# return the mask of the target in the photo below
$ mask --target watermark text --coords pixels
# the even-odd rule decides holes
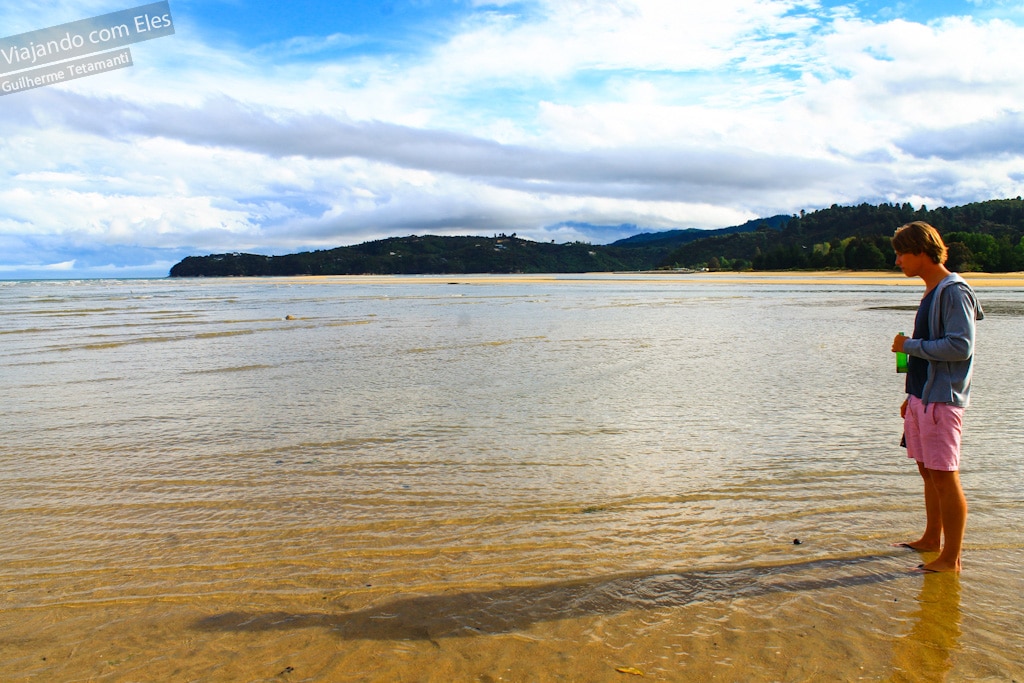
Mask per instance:
[[[133,65],[129,49],[115,50],[127,45],[175,34],[169,4],[166,0],[87,19],[0,39],[0,88],[1,95]],[[114,65],[101,68],[95,65],[109,63]],[[76,59],[86,55],[95,55],[89,59]],[[92,68],[84,73],[78,70]]]
[[[121,49],[35,69],[19,72],[15,74],[0,76],[0,96],[31,89],[64,82],[91,75],[133,66],[130,49],[126,47]]]

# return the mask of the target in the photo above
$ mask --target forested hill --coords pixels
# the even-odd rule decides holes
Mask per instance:
[[[658,259],[646,249],[633,249],[591,245],[577,242],[564,244],[540,243],[512,236],[480,237],[447,237],[426,235],[384,239],[354,246],[280,256],[267,256],[235,253],[186,258],[171,269],[171,277],[222,276],[345,275],[362,274],[428,274],[586,272],[648,269]]]
[[[778,215],[770,217],[752,220],[738,226],[714,230],[691,228],[660,231],[655,233],[641,233],[615,242],[610,246],[645,247],[656,247],[660,246],[674,248],[684,244],[711,237],[753,231],[766,228],[778,230],[783,228],[794,217],[787,215]]]
[[[680,246],[665,257],[664,266],[693,266],[701,263],[710,268],[770,270],[787,269],[834,269],[875,270],[893,268],[894,259],[890,239],[896,227],[915,220],[927,221],[939,230],[949,248],[948,267],[958,271],[1010,272],[1024,270],[1024,200],[1019,197],[929,210],[925,207],[915,209],[909,204],[838,206],[793,217],[781,231],[758,230],[711,237]]]
[[[1001,272],[1024,270],[1024,201],[1020,197],[932,209],[896,204],[837,206],[796,216],[777,216],[711,232],[693,229],[643,233],[609,245],[539,243],[512,236],[474,237],[413,236],[380,240],[348,247],[278,256],[237,253],[187,257],[171,269],[171,277],[387,274],[550,273],[650,270],[668,268],[759,270],[794,269],[892,269],[893,256],[889,240],[895,228],[913,220],[925,220],[940,230],[950,248],[949,266],[955,270]]]

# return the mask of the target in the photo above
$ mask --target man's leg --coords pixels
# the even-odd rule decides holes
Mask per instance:
[[[918,462],[918,468],[924,484],[924,496],[926,516],[926,529],[919,540],[902,544],[915,550],[929,552],[937,552],[941,549],[943,526],[943,520],[941,515],[940,496],[930,475],[932,471],[926,469],[922,463]]]
[[[937,552],[941,549],[942,535],[942,524],[938,494],[931,481],[929,473],[922,462],[924,454],[925,444],[922,439],[921,415],[924,409],[920,399],[910,396],[901,409],[901,414],[904,418],[904,436],[908,456],[915,460],[923,482],[926,519],[925,529],[921,537],[916,541],[892,543],[893,546],[910,548],[914,550],[928,552]]]
[[[968,508],[957,471],[924,470],[938,500],[944,542],[939,557],[923,566],[926,571],[957,572],[961,570],[961,553],[963,540],[965,533]]]
[[[939,504],[939,493],[931,476],[931,470],[926,469],[922,463],[918,463],[918,469],[925,484],[925,530],[919,542],[909,544],[918,550],[937,551],[942,547],[942,509]]]

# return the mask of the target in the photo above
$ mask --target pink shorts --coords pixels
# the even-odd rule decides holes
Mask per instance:
[[[964,408],[942,403],[931,403],[926,406],[917,396],[910,396],[904,422],[904,431],[906,439],[907,456],[916,460],[927,469],[945,471],[955,471],[959,469],[962,422]]]

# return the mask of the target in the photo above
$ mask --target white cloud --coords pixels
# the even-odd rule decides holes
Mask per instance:
[[[77,262],[73,259],[65,262],[37,265],[32,267],[33,270],[50,273],[64,271],[73,271]],[[0,264],[0,273],[16,273],[24,269],[24,266],[10,266]]]
[[[59,248],[28,239],[35,234],[80,247],[276,251],[349,244],[394,234],[515,232],[529,237],[586,239],[584,224],[662,227],[723,227],[761,216],[850,202],[909,201],[937,205],[1021,194],[1021,113],[1024,109],[1024,28],[1003,19],[945,18],[923,24],[900,20],[874,22],[845,7],[826,11],[813,1],[727,0],[720,2],[552,0],[533,4],[485,2],[451,37],[416,55],[362,54],[316,61],[320,50],[356,46],[358,39],[333,31],[323,36],[287,37],[246,54],[203,43],[185,29],[202,18],[176,12],[177,35],[138,47],[134,68],[5,97],[0,112],[0,235],[23,236],[19,253],[41,248],[56,263],[71,262]],[[84,3],[49,3],[69,20],[112,9]],[[16,25],[37,23],[40,13],[2,12]],[[149,264],[164,257],[146,252]]]

